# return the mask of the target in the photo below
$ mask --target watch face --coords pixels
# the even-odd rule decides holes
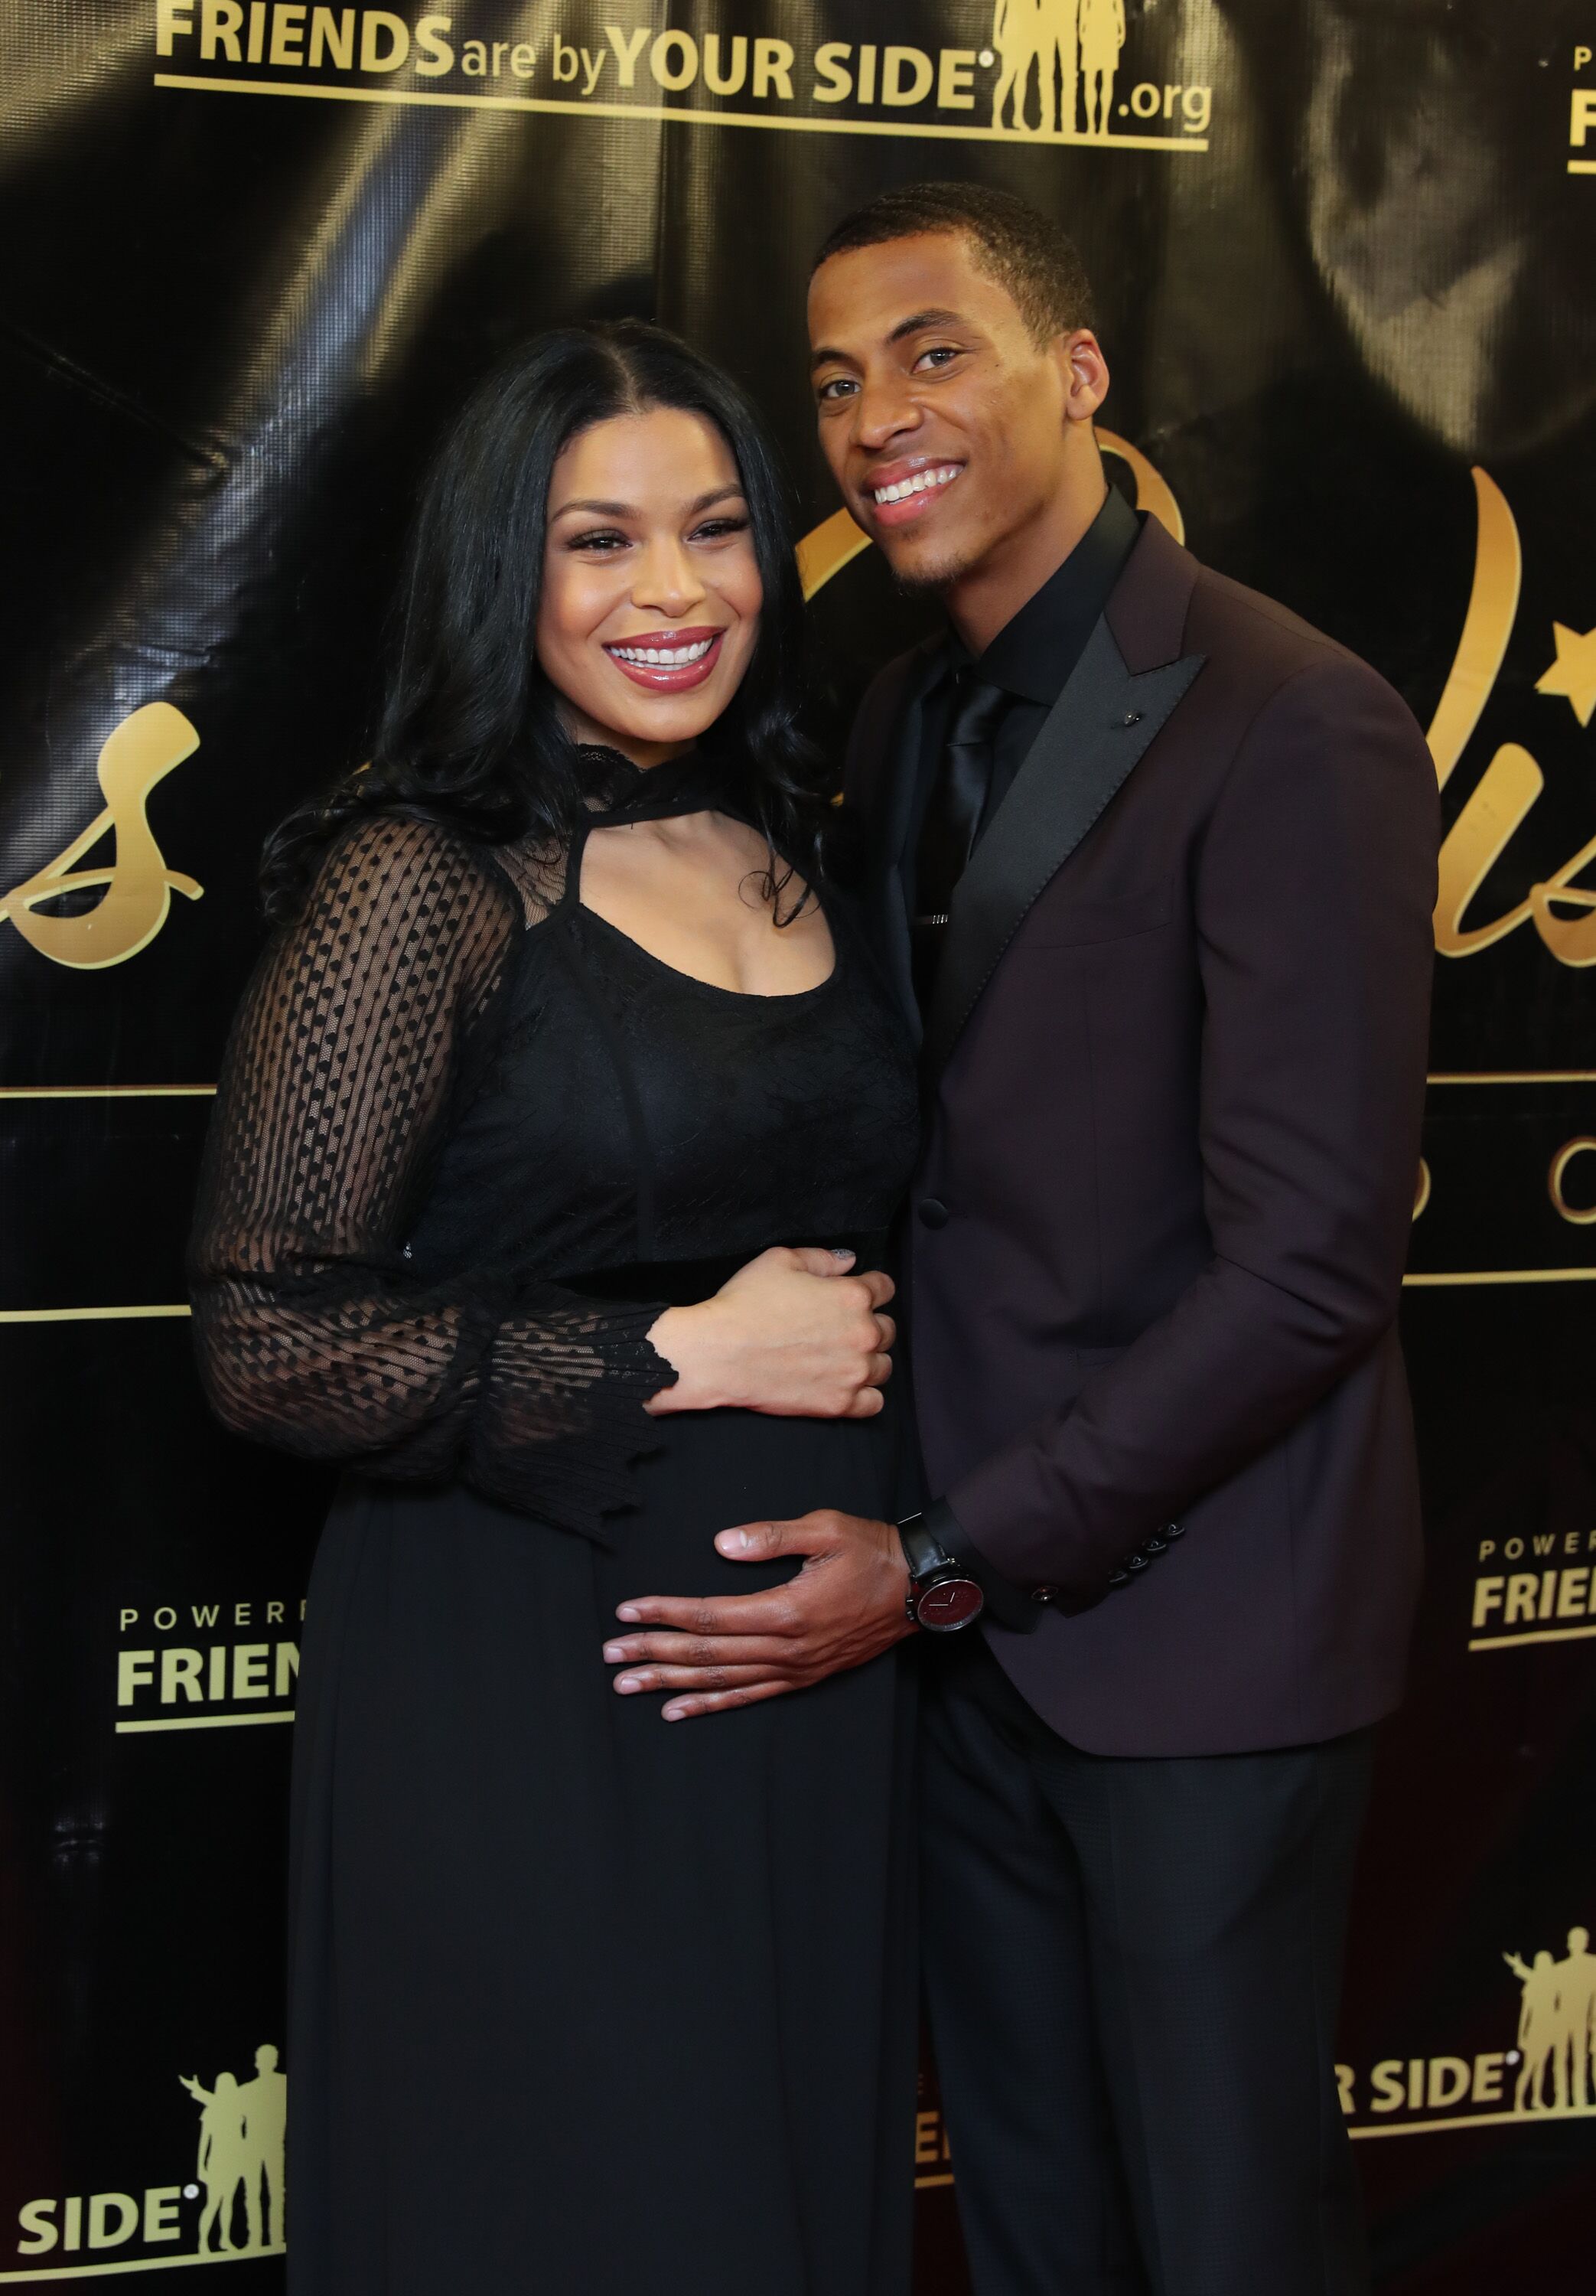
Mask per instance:
[[[972,1578],[955,1577],[937,1583],[925,1589],[916,1600],[916,1616],[920,1626],[932,1632],[945,1632],[962,1628],[978,1617],[984,1607],[984,1597],[978,1585]]]

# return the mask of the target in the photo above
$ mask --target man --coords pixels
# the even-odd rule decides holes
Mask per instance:
[[[1412,717],[1374,672],[1277,606],[1208,571],[1107,487],[1092,426],[1109,380],[1077,258],[1061,233],[1015,199],[971,186],[920,185],[888,193],[837,227],[816,262],[809,298],[820,439],[847,505],[904,584],[938,594],[950,633],[888,666],[865,697],[849,757],[848,793],[872,838],[883,955],[923,1033],[929,1131],[909,1220],[906,1303],[930,1507],[903,1529],[911,1612],[946,1636],[926,1652],[923,1800],[926,1971],[962,2215],[978,2296],[1340,2296],[1368,2286],[1332,2059],[1343,1931],[1374,1722],[1396,1702],[1420,1562],[1417,1474],[1395,1318],[1419,1159],[1437,838],[1436,777]],[[733,1603],[628,1604],[651,1632],[616,1645],[696,1712],[775,1693],[869,1655],[896,1634],[888,1527],[822,1515],[720,1535],[722,1552],[809,1558],[791,1587]]]

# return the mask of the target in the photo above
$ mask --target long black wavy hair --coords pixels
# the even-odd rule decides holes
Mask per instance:
[[[576,434],[610,417],[660,407],[695,412],[716,425],[735,456],[764,594],[757,642],[737,697],[704,746],[736,748],[739,800],[773,849],[772,898],[792,874],[819,876],[829,811],[821,793],[818,755],[799,728],[806,671],[806,624],[782,474],[758,415],[737,384],[670,332],[637,320],[568,326],[542,335],[497,367],[479,386],[449,431],[425,480],[397,606],[397,647],[370,763],[292,811],[266,840],[260,879],[267,919],[279,923],[295,915],[323,850],[348,821],[383,812],[437,824],[490,846],[524,840],[557,849],[569,842],[583,821],[587,778],[533,648],[544,567],[547,499],[556,457]]]

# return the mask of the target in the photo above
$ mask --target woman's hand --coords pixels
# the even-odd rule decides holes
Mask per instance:
[[[709,1300],[666,1310],[651,1329],[651,1344],[680,1374],[676,1384],[661,1390],[646,1407],[656,1415],[732,1406],[780,1414],[863,1419],[880,1412],[896,1327],[881,1311],[895,1294],[893,1281],[879,1269],[855,1275],[854,1254],[812,1248],[772,1247],[741,1269]]]

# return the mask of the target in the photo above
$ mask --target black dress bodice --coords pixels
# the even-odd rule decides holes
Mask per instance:
[[[910,1175],[915,1136],[915,1087],[900,1021],[844,911],[827,899],[836,963],[826,981],[800,994],[765,996],[731,992],[673,969],[577,900],[574,867],[559,907],[522,935],[512,963],[492,1069],[449,1137],[436,1184],[409,1242],[420,1275],[483,1263],[499,1251],[564,1283],[627,1269],[646,1283],[649,1264],[748,1259],[773,1242],[823,1242],[884,1231]]]
[[[837,958],[828,980],[796,996],[733,994],[673,970],[579,903],[581,843],[560,856],[485,850],[437,827],[381,815],[351,826],[330,851],[301,917],[269,949],[241,1009],[218,1090],[192,1259],[196,1340],[213,1405],[238,1431],[391,1480],[464,1481],[499,1504],[602,1539],[603,1515],[631,1504],[630,1466],[654,1431],[642,1406],[675,1376],[647,1339],[683,1263],[733,1265],[774,1242],[830,1242],[883,1230],[913,1168],[918,1120],[913,1062],[896,1009],[842,904],[823,897]],[[692,758],[643,773],[605,751],[593,758],[596,824],[736,807],[733,775]]]

